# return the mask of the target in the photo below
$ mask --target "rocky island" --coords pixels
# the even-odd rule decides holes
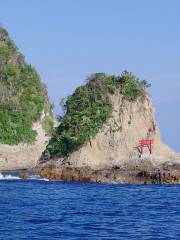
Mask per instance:
[[[60,122],[59,126],[55,131],[52,138],[46,148],[39,163],[39,174],[50,179],[58,179],[79,181],[100,182],[155,183],[180,183],[180,156],[162,142],[159,129],[155,121],[154,110],[149,94],[146,92],[146,88],[150,86],[146,80],[141,81],[129,72],[125,71],[120,76],[108,75],[101,73],[93,74],[87,80],[86,85],[77,88],[73,94],[67,98],[67,100],[63,105],[65,113]],[[152,143],[152,146],[147,145],[148,142]],[[144,140],[144,146],[140,145]]]
[[[175,152],[161,141],[160,131],[156,123],[154,110],[151,99],[146,90],[150,85],[147,81],[139,79],[131,73],[126,71],[119,75],[108,75],[104,73],[98,73],[90,75],[83,86],[78,87],[73,94],[67,97],[66,101],[61,102],[65,114],[59,118],[59,124],[55,128],[56,122],[52,110],[52,106],[48,98],[47,89],[34,68],[30,65],[26,64],[23,56],[13,42],[4,28],[0,27],[0,171],[25,169],[34,171],[42,177],[59,180],[93,182],[104,183],[108,182],[131,183],[180,183],[180,155]]]

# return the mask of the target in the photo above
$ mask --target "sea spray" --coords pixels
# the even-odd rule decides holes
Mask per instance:
[[[0,173],[0,180],[25,180],[25,179],[19,177],[11,174],[4,174]],[[28,176],[30,177],[26,179],[27,180],[32,180],[45,181],[49,181],[49,179],[43,178],[39,177],[41,176],[35,175],[30,175],[32,176]]]
[[[13,180],[22,179],[20,177],[11,175],[12,174],[3,175],[1,172],[0,175],[0,180]]]

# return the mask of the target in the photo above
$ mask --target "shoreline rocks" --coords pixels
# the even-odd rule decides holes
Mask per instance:
[[[70,165],[64,164],[60,164],[52,161],[44,164],[33,169],[21,169],[13,171],[2,171],[1,174],[4,175],[10,175],[19,177],[22,179],[30,179],[31,176],[34,175],[50,180],[55,180],[70,181],[95,183],[102,184],[108,183],[131,184],[180,184],[180,163],[176,162],[169,161],[161,165],[157,166],[150,165],[149,163],[137,166],[138,165],[120,166],[114,166],[111,168],[97,169],[93,169],[90,167],[74,167]]]
[[[114,182],[118,183],[145,184],[180,184],[180,164],[175,164],[175,163],[170,166],[161,165],[158,167],[154,167],[145,169],[139,168],[135,169],[133,166],[132,169],[124,169],[120,167],[116,166],[112,168],[96,170],[89,167],[76,168],[71,166],[67,166],[55,167],[55,165],[51,164],[46,165],[36,170],[39,176],[52,180],[76,181],[85,182],[108,183],[112,183]]]

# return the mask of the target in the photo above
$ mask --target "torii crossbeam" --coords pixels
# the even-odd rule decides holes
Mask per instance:
[[[150,154],[152,154],[152,148],[154,141],[155,140],[149,139],[141,139],[139,142],[139,147],[138,148],[142,156],[144,149],[144,147],[147,147],[149,151]]]

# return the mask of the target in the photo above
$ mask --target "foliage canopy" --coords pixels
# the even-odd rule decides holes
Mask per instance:
[[[24,58],[12,41],[9,36],[7,32],[4,28],[0,27],[0,142],[7,144],[17,144],[21,142],[27,142],[31,143],[35,140],[37,133],[32,129],[32,125],[34,121],[40,120],[41,114],[46,107],[48,113],[51,114],[51,106],[48,99],[47,94],[46,86],[42,84],[39,76],[35,70],[31,65],[27,65],[24,61]]]

